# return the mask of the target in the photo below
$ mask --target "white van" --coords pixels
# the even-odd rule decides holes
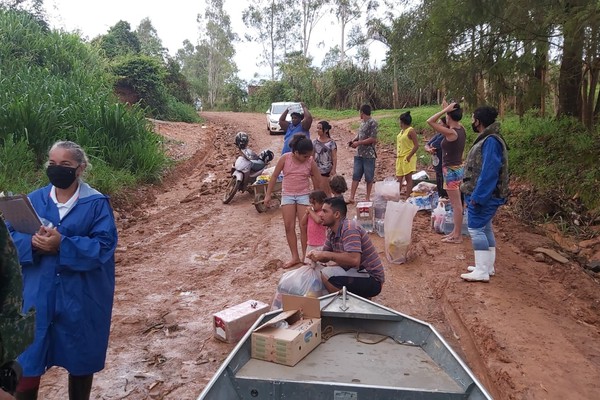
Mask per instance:
[[[289,106],[294,105],[300,103],[292,102],[273,102],[270,107],[266,112],[267,125],[267,129],[270,134],[281,133],[285,133],[279,125],[279,119],[281,115]],[[286,117],[286,121],[291,122],[291,112]]]

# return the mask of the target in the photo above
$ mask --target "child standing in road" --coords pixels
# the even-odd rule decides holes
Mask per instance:
[[[310,205],[309,197],[311,180],[315,188],[319,187],[320,172],[312,156],[313,152],[313,142],[303,134],[295,134],[289,144],[292,152],[283,154],[278,161],[267,187],[264,200],[264,204],[269,207],[274,186],[279,174],[283,172],[281,207],[287,241],[291,252],[292,259],[284,264],[284,268],[291,268],[302,264],[298,249],[296,226],[296,219],[300,223],[306,212],[306,208]],[[301,230],[301,243],[304,243],[306,239],[302,237],[303,234]]]
[[[340,175],[336,175],[331,177],[329,181],[329,186],[331,191],[332,197],[339,197],[344,198],[344,194],[348,189],[347,183],[344,177]]]
[[[310,193],[309,198],[311,206],[307,208],[300,224],[302,234],[301,237],[307,239],[302,242],[302,259],[304,260],[307,253],[313,250],[321,250],[326,238],[326,227],[321,224],[321,218],[318,214],[322,207],[327,196],[325,192],[321,190],[317,190]]]

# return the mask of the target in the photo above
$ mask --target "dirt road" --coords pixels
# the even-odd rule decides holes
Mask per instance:
[[[229,206],[220,202],[229,167],[235,158],[233,135],[239,130],[250,132],[252,149],[270,148],[278,155],[282,145],[282,136],[268,136],[264,114],[203,113],[207,125],[155,122],[156,130],[166,138],[166,148],[180,162],[160,186],[142,188],[115,203],[120,236],[117,254],[117,286],[110,343],[105,370],[94,377],[93,399],[195,399],[234,346],[213,339],[211,314],[250,299],[270,303],[282,271],[270,260],[287,260],[289,256],[279,209],[260,214],[252,207],[250,194],[238,194]],[[474,260],[469,239],[457,244],[440,244],[440,236],[429,230],[429,214],[421,212],[415,217],[410,261],[404,265],[386,264],[386,285],[374,301],[433,324],[497,399],[593,399],[600,393],[600,284],[573,262],[534,261],[534,247],[553,248],[553,242],[512,219],[508,206],[501,211],[495,221],[498,243],[497,274],[489,284],[463,282],[459,277]],[[340,146],[338,171],[351,180],[352,153],[343,145],[353,136],[349,121],[333,122],[332,136]],[[66,399],[66,373],[53,368],[43,379],[41,399]],[[393,174],[394,160],[393,149],[380,146],[377,173],[378,180]],[[383,251],[383,240],[372,234],[376,246]],[[361,183],[358,199],[365,191]]]

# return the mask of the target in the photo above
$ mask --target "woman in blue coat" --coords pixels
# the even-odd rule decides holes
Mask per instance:
[[[62,141],[51,146],[47,168],[47,174],[51,184],[29,194],[29,199],[44,224],[35,235],[11,231],[22,267],[24,283],[24,310],[36,307],[35,341],[17,358],[23,368],[23,376],[16,393],[16,399],[36,399],[42,374],[53,365],[65,368],[69,374],[69,400],[89,400],[94,373],[104,368],[110,328],[115,282],[114,252],[117,244],[117,232],[109,199],[82,181],[82,175],[90,165],[84,150],[74,142]]]

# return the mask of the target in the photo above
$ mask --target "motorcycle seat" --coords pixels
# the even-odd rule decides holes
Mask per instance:
[[[265,164],[262,160],[258,159],[260,160],[251,160],[251,171],[255,171],[253,172],[259,171],[265,168],[266,165]]]

